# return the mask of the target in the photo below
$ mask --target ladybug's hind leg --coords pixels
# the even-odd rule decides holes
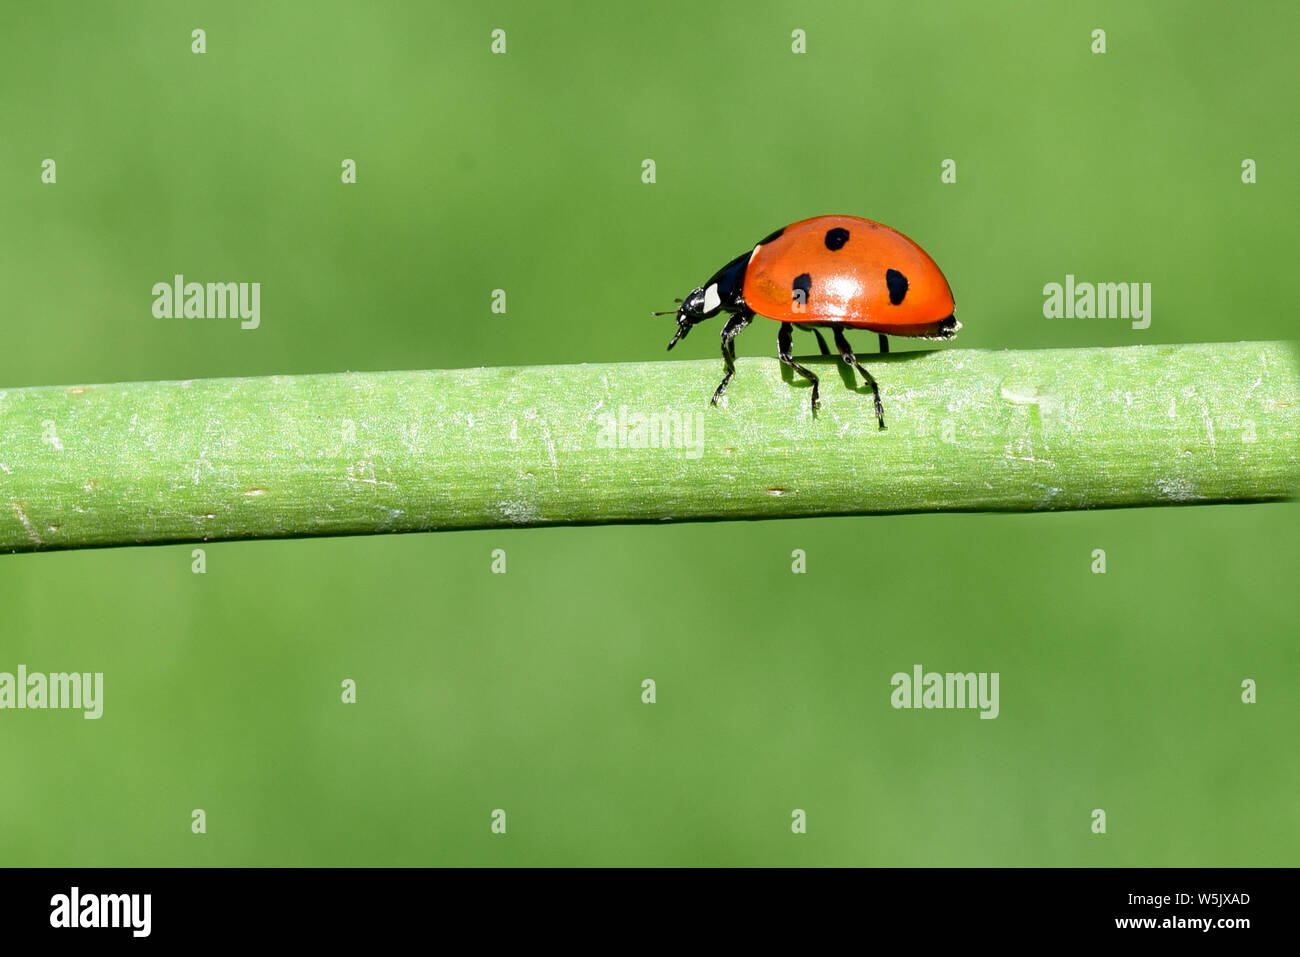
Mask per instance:
[[[812,395],[811,400],[812,410],[815,416],[819,401],[819,378],[809,370],[795,361],[792,356],[792,323],[782,323],[778,336],[778,354],[781,362],[789,366],[812,384]]]
[[[723,379],[717,388],[711,400],[711,404],[716,405],[718,401],[723,395],[735,371],[735,356],[734,337],[748,325],[753,319],[753,312],[746,312],[733,315],[728,319],[721,332],[721,349],[726,371]]]
[[[834,328],[833,332],[836,343],[844,362],[857,369],[871,388],[873,393],[875,409],[878,419],[879,429],[885,429],[883,417],[883,408],[877,383],[873,376],[864,368],[854,354],[850,345],[840,328]]]

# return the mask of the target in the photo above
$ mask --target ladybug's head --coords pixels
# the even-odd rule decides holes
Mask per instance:
[[[668,347],[670,349],[687,334],[694,324],[713,317],[724,309],[735,313],[745,308],[743,296],[743,285],[746,269],[753,251],[747,251],[734,259],[715,273],[707,282],[691,291],[684,300],[679,300],[680,304],[676,312],[678,329]]]
[[[684,300],[680,300],[676,313],[677,331],[667,347],[670,351],[678,341],[686,336],[693,325],[699,322],[712,317],[720,311],[721,305],[716,295],[710,296],[706,294],[706,287],[701,286],[691,291]],[[657,312],[655,315],[668,315],[670,312]]]

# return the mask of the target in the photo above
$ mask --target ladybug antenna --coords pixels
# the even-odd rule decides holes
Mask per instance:
[[[667,315],[675,315],[678,310],[673,310],[654,312],[651,315],[657,317]],[[675,298],[674,301],[679,304],[683,302],[683,300],[679,298]]]

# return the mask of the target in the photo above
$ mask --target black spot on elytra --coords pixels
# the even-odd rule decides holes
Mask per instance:
[[[886,280],[891,304],[898,305],[902,303],[908,289],[908,279],[900,272],[891,268],[886,271]]]
[[[837,251],[843,247],[849,240],[850,234],[848,230],[840,227],[836,227],[827,231],[825,235],[825,244],[827,248],[832,251]]]
[[[765,245],[780,237],[784,231],[784,227],[773,232],[761,240],[755,245]]]
[[[806,304],[811,288],[812,280],[809,273],[799,274],[793,281],[792,286],[792,298],[795,303]]]

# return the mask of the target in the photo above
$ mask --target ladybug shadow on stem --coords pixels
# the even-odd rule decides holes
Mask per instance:
[[[938,351],[934,349],[916,350],[903,353],[890,353],[887,337],[879,335],[879,352],[864,355],[853,350],[840,329],[835,329],[836,346],[840,348],[840,354],[832,353],[824,338],[816,327],[803,327],[816,336],[820,354],[809,354],[790,357],[798,364],[823,365],[829,363],[834,364],[846,389],[861,395],[871,395],[875,401],[882,430],[884,425],[878,384],[864,367],[864,361],[877,369],[883,364],[914,360]],[[814,383],[801,374],[796,377],[796,368],[782,361],[779,371],[784,383],[796,387],[814,388]],[[813,416],[817,417],[817,405],[814,403]],[[859,382],[858,372],[865,378]]]
[[[794,356],[797,362],[813,367],[833,366],[847,390],[863,394],[871,394],[870,385],[860,380],[853,366],[837,355],[810,353]],[[904,352],[876,353],[856,356],[865,365],[874,368],[916,360],[944,350],[936,349],[924,349]],[[798,388],[811,388],[811,383],[799,376],[788,366],[780,364],[779,372],[784,382]]]

